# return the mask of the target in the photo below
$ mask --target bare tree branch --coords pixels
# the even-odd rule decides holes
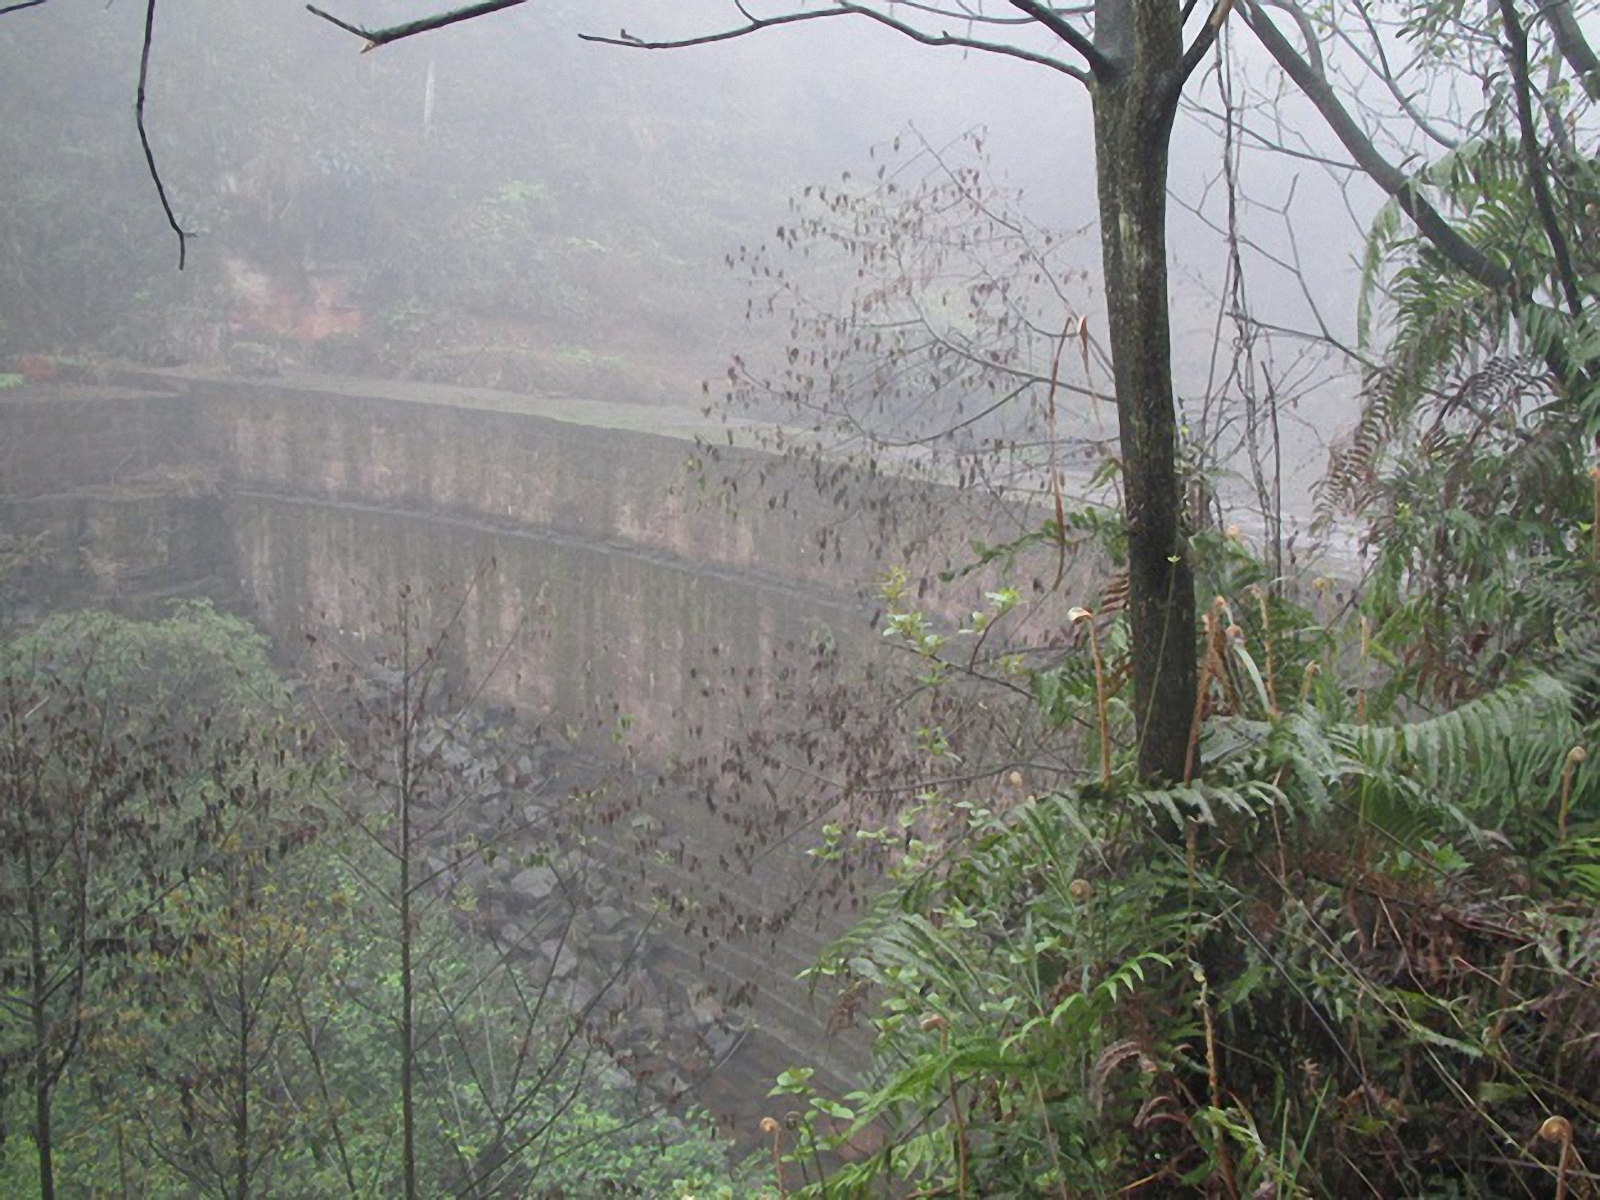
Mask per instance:
[[[1523,158],[1539,218],[1553,255],[1557,273],[1571,316],[1581,317],[1584,305],[1566,238],[1556,213],[1549,185],[1548,173],[1541,159],[1533,106],[1528,57],[1528,38],[1516,12],[1513,0],[1498,0],[1505,34],[1505,56],[1511,70]]]
[[[1573,12],[1570,0],[1545,0],[1538,9],[1550,27],[1557,49],[1581,80],[1585,90],[1591,99],[1600,100],[1600,58],[1585,38]]]
[[[1341,25],[1337,30],[1338,36],[1377,79],[1384,84],[1404,112],[1422,132],[1446,150],[1456,150],[1460,141],[1442,132],[1417,108],[1412,99],[1400,86],[1400,78],[1391,67],[1368,4],[1363,2],[1355,5],[1373,43],[1374,55],[1367,54]]]
[[[933,16],[993,26],[1024,26],[1035,23],[1034,18],[1027,16],[1004,17],[978,10],[965,3],[960,4],[958,9],[910,0],[893,0],[896,6],[925,13]],[[1093,7],[1091,3],[1068,9],[1053,9],[1057,16],[1090,15]]]
[[[1217,0],[1204,25],[1184,54],[1179,70],[1179,88],[1191,76],[1215,41],[1233,8],[1233,0]]]
[[[678,49],[732,40],[770,28],[802,22],[842,16],[858,16],[874,21],[924,45],[965,48],[1015,58],[1050,68],[1085,83],[1091,80],[1090,72],[1071,64],[1015,46],[945,33],[932,34],[868,7],[856,4],[840,3],[837,7],[821,10],[787,13],[767,18],[751,17],[746,25],[705,35],[666,41],[648,41],[622,31],[616,36],[580,34],[582,40],[594,43],[652,50]]]
[[[1362,170],[1395,201],[1420,230],[1456,267],[1488,288],[1514,293],[1518,283],[1510,270],[1493,261],[1464,238],[1418,190],[1412,180],[1383,156],[1367,133],[1353,119],[1331,86],[1314,42],[1308,44],[1305,56],[1298,52],[1268,16],[1261,0],[1243,0],[1242,17],[1267,51],[1324,117],[1330,128]],[[1298,21],[1304,17],[1286,0],[1274,1]]]
[[[1353,162],[1331,158],[1300,146],[1291,145],[1284,141],[1276,140],[1251,125],[1245,124],[1241,118],[1238,123],[1238,132],[1254,149],[1316,165],[1335,175],[1361,174],[1361,168]],[[1208,125],[1220,131],[1224,117],[1218,110],[1193,100],[1187,100],[1186,106],[1191,115],[1204,119]]]
[[[741,8],[749,23],[739,27],[685,39],[650,41],[630,34],[624,29],[614,36],[579,34],[583,41],[639,49],[677,49],[732,40],[769,28],[838,16],[862,16],[925,45],[963,48],[1010,57],[1044,66],[1086,83],[1091,79],[1090,71],[1020,47],[946,32],[931,33],[862,4],[840,2],[836,7],[760,18]],[[367,50],[523,4],[528,0],[482,0],[418,20],[376,29],[354,25],[308,2],[308,11],[366,42]],[[1022,19],[1011,20],[974,13],[958,13],[923,3],[909,3],[905,6],[920,12],[990,25],[1026,24]],[[1094,65],[1108,62],[1081,33],[1073,30],[1073,45]],[[1059,13],[1029,4],[1048,13],[1056,24],[1066,26]]]
[[[187,240],[192,235],[181,227],[176,218],[157,165],[145,123],[146,98],[156,5],[156,0],[147,0],[136,100],[136,124],[149,174],[154,184],[167,221],[178,239],[179,247],[178,270],[183,271],[186,261]]]
[[[350,24],[311,4],[306,5],[308,11],[367,42],[366,51],[383,45],[523,4],[527,0],[479,0],[481,1],[413,21],[378,29],[366,29]]]
[[[1114,77],[1120,67],[1100,51],[1087,36],[1073,26],[1057,11],[1033,0],[1009,0],[1012,6],[1023,12],[1048,29],[1084,57],[1094,78],[1102,80]]]

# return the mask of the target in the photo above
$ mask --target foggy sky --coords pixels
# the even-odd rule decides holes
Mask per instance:
[[[716,155],[719,121],[760,137],[737,143],[728,174],[751,182],[739,194],[752,242],[764,237],[798,188],[866,165],[868,149],[902,132],[910,121],[935,146],[983,125],[997,175],[1023,192],[1033,220],[1066,229],[1092,226],[1081,242],[1080,266],[1098,278],[1090,106],[1082,86],[1049,70],[983,53],[925,48],[867,22],[838,19],[764,33],[712,46],[661,54],[580,43],[578,31],[674,37],[737,24],[739,15],[726,0],[535,3],[362,55],[357,40],[305,12],[297,0],[253,0],[290,38],[294,76],[283,81],[306,111],[327,113],[330,140],[338,136],[336,116],[383,78],[391,96],[411,95],[418,123],[426,115],[455,137],[514,137],[521,123],[558,123],[622,97],[640,120],[602,134],[598,151],[649,172],[651,125],[662,112],[681,119],[674,137],[696,136]],[[1282,326],[1309,328],[1308,291],[1338,338],[1351,339],[1360,230],[1381,197],[1361,180],[1342,196],[1322,167],[1255,153],[1245,163],[1244,191],[1271,206],[1291,196],[1304,285],[1261,256],[1246,257],[1248,291],[1257,313]],[[1183,208],[1202,203],[1213,222],[1221,220],[1220,143],[1203,121],[1184,115],[1174,137],[1170,239],[1177,381],[1185,393],[1204,389],[1211,357],[1224,256],[1222,240]],[[212,185],[187,173],[182,137],[228,87],[227,73],[206,69],[228,0],[166,0],[159,11],[150,122],[179,207]],[[85,55],[96,80],[61,80],[88,121],[113,123],[134,146],[129,111],[137,56],[138,6],[122,3],[103,13],[108,37],[124,43],[119,79]],[[0,64],[52,35],[71,0],[0,18]],[[1350,381],[1344,378],[1307,401],[1302,416],[1329,437],[1351,419]],[[439,5],[388,0],[344,0],[330,5],[342,18],[381,24],[436,10]],[[130,173],[128,186],[143,188],[146,219],[132,241],[144,253],[171,253],[163,220],[148,181]],[[1245,213],[1246,232],[1283,259],[1293,257],[1281,216],[1255,208]],[[750,333],[735,322],[706,352],[708,376]],[[526,84],[558,68],[563,90],[533,112]],[[1242,29],[1236,42],[1255,76],[1271,75]],[[1093,283],[1083,298],[1098,338],[1104,335]],[[1296,436],[1308,469],[1315,461],[1314,437]],[[1214,101],[1214,87],[1190,87],[1203,102]],[[263,111],[263,127],[285,117]],[[708,276],[722,268],[708,257]]]

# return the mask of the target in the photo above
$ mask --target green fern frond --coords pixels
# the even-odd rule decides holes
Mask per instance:
[[[1391,199],[1379,209],[1370,226],[1364,243],[1357,306],[1357,330],[1358,346],[1364,351],[1371,348],[1373,315],[1383,290],[1383,269],[1400,239],[1402,211],[1397,202]]]
[[[1380,797],[1436,816],[1447,826],[1478,835],[1485,829],[1502,829],[1555,796],[1568,752],[1585,737],[1575,716],[1573,686],[1547,674],[1534,674],[1434,718],[1390,727],[1349,727],[1331,732],[1362,772],[1364,798]]]

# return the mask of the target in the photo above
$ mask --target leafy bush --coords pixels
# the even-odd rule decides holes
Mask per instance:
[[[1437,717],[1418,720],[1371,679],[1358,647],[1332,635],[1308,612],[1254,589],[1205,613],[1204,700],[1196,720],[1206,772],[1169,788],[1138,787],[1120,758],[1107,776],[996,811],[978,798],[943,797],[944,834],[910,838],[891,890],[815,970],[876,1001],[877,1065],[868,1087],[843,1099],[817,1095],[791,1149],[794,1164],[870,1144],[878,1148],[834,1170],[812,1193],[848,1196],[891,1185],[964,1196],[1106,1195],[1132,1190],[1233,1195],[1507,1195],[1592,1185],[1586,1164],[1600,1162],[1600,1057],[1590,1032],[1600,1018],[1600,781],[1587,761],[1597,730],[1592,690],[1600,655],[1572,650],[1560,674],[1531,670]],[[1101,690],[1118,674],[1084,647],[1082,671],[1055,670],[1058,704],[1115,721]],[[1256,587],[1248,557],[1239,547],[1207,555],[1234,586]],[[900,613],[898,631],[929,646],[934,624]],[[802,1072],[784,1079],[784,1090],[807,1092]]]
[[[397,1087],[401,984],[390,892],[373,884],[387,868],[386,849],[348,818],[350,797],[363,795],[355,769],[311,734],[269,662],[265,640],[239,620],[193,604],[166,621],[139,623],[100,613],[58,617],[0,644],[0,1003],[0,1129],[28,1133],[0,1138],[0,1190],[6,1194],[300,1196],[396,1194],[401,1115]],[[642,1101],[559,994],[552,966],[534,970],[477,934],[466,914],[444,903],[413,907],[419,1185],[424,1195],[759,1195],[760,1179],[729,1170],[726,1148],[704,1116],[676,1117]]]

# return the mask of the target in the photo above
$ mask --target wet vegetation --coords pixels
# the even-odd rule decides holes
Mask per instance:
[[[513,39],[483,27],[451,41],[361,60],[299,5],[226,2],[162,12],[147,110],[166,185],[194,247],[181,274],[129,120],[143,14],[136,6],[60,6],[47,14],[20,13],[0,29],[5,110],[2,265],[9,282],[0,343],[10,355],[97,354],[156,364],[226,363],[247,374],[306,369],[581,394],[588,398],[651,402],[685,394],[713,371],[738,302],[712,264],[800,179],[826,162],[816,138],[767,142],[781,99],[717,89],[703,70],[639,72],[626,63],[598,64],[566,35],[581,5],[547,5],[521,21]]]
[[[843,912],[851,926],[807,975],[833,1006],[829,1033],[872,1039],[872,1064],[839,1089],[802,1061],[776,1079],[755,1162],[736,1171],[703,1118],[670,1114],[617,1068],[600,1000],[561,983],[560,952],[522,956],[478,921],[461,877],[513,844],[536,884],[573,861],[542,818],[462,835],[453,817],[474,799],[442,774],[446,641],[400,595],[395,621],[359,670],[325,657],[290,689],[249,627],[202,605],[147,625],[86,613],[4,632],[0,758],[0,1078],[6,1187],[68,1193],[280,1195],[1579,1196],[1600,1194],[1600,504],[1595,123],[1600,72],[1576,5],[1498,3],[1488,19],[1430,2],[1363,8],[1349,21],[1287,5],[1299,48],[1253,3],[1235,18],[1302,92],[1380,201],[1365,228],[1354,336],[1291,337],[1245,288],[1266,255],[1237,222],[1249,199],[1241,143],[1300,111],[1259,94],[1222,3],[1185,50],[1183,16],[1144,0],[1128,66],[1036,4],[1009,7],[1082,57],[1098,120],[1110,335],[1100,339],[1072,237],[1035,223],[971,150],[910,135],[873,153],[874,175],[801,190],[773,236],[741,235],[752,124],[717,125],[718,155],[698,160],[693,97],[640,117],[625,98],[629,62],[608,58],[653,194],[577,121],[550,119],[573,75],[598,60],[552,53],[528,76],[511,41],[462,41],[476,64],[450,105],[471,107],[474,77],[522,79],[532,117],[474,144],[452,138],[439,87],[455,61],[416,39],[377,54],[359,101],[305,103],[263,130],[251,114],[276,83],[227,13],[193,25],[220,101],[165,157],[175,180],[201,158],[215,187],[174,197],[219,248],[176,282],[143,239],[132,257],[111,249],[150,197],[96,182],[137,171],[134,145],[85,131],[75,166],[8,173],[0,253],[17,284],[0,336],[15,358],[0,387],[40,383],[69,348],[267,373],[300,367],[641,400],[676,394],[685,340],[729,338],[730,296],[699,273],[721,256],[779,332],[733,357],[721,408],[881,546],[880,660],[846,663],[829,637],[796,631],[810,660],[763,679],[706,671],[740,716],[653,781],[701,798],[734,847],[723,869],[776,875],[776,852],[805,851],[804,879],[763,913],[713,895],[652,895],[655,916],[709,940],[773,941]],[[1158,410],[1174,391],[1170,349],[1132,231],[1164,220],[1165,152],[1181,83],[1213,63],[1189,99],[1222,133],[1225,253],[1211,384]],[[1339,362],[1359,380],[1359,418],[1336,444],[1301,532],[1284,502],[1285,364]],[[62,56],[125,53],[129,30],[78,14],[82,27],[0,88],[39,118],[0,126],[10,162],[56,164],[63,124],[46,120]],[[701,446],[692,478],[724,510],[790,505],[751,456]],[[913,576],[898,561],[941,541],[959,546],[942,580]],[[883,477],[933,479],[936,507],[902,510]],[[341,53],[309,22],[282,26],[306,63]],[[0,541],[0,587],[50,547]],[[631,847],[640,864],[686,857],[643,825]],[[1322,38],[1371,71],[1366,90],[1327,65]],[[572,29],[577,6],[550,5],[538,21]],[[1323,158],[1314,140],[1275,148]]]
[[[4,787],[4,1078],[4,1187],[9,1195],[387,1195],[402,1182],[414,1194],[570,1194],[677,1194],[735,1184],[719,1137],[699,1114],[676,1117],[640,1092],[604,1051],[596,997],[576,1005],[552,966],[529,952],[571,923],[535,924],[510,942],[475,923],[476,892],[455,882],[496,851],[542,862],[539,839],[524,827],[464,841],[444,836],[462,784],[440,764],[451,722],[434,656],[400,638],[389,685],[295,695],[272,668],[263,639],[238,620],[196,605],[155,623],[91,614],[59,617],[5,640],[0,785]]]

